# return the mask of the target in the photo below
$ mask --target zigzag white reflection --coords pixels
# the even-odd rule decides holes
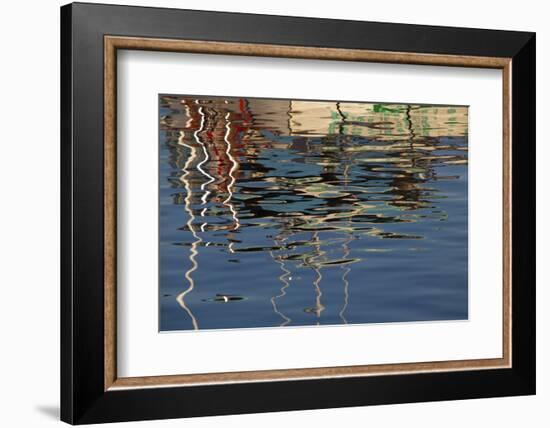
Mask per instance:
[[[317,273],[317,278],[313,282],[316,294],[316,299],[314,312],[318,320],[316,325],[320,325],[320,320],[321,314],[325,308],[321,303],[322,291],[320,287],[320,283],[323,277],[321,271],[321,267],[312,262],[312,269]],[[315,247],[318,254],[322,254],[320,246],[320,241],[317,231],[313,235],[313,242],[315,242]]]
[[[349,282],[347,278],[348,274],[350,273],[351,269],[347,264],[341,267],[343,270],[342,279],[344,286],[344,303],[339,313],[339,316],[346,325],[348,322],[344,315],[348,305],[349,301]],[[349,244],[353,239],[353,235],[350,234],[347,240],[343,245],[344,251],[344,259],[348,258],[350,251]]]
[[[225,117],[226,121],[225,127],[226,131],[224,135],[224,140],[226,144],[226,154],[230,160],[232,164],[229,172],[230,182],[227,188],[228,196],[223,202],[224,205],[228,206],[232,214],[235,225],[233,229],[234,231],[239,229],[240,223],[236,212],[234,206],[231,202],[233,195],[233,188],[236,180],[233,174],[236,169],[237,169],[238,165],[234,158],[231,154],[231,142],[229,141],[230,129],[231,122],[229,119],[231,114],[228,112]],[[228,247],[230,252],[234,253],[233,247],[234,243],[230,242]]]
[[[196,240],[191,244],[189,259],[191,263],[191,267],[186,271],[185,276],[189,284],[188,288],[177,296],[176,299],[180,306],[187,312],[190,317],[195,330],[199,329],[198,322],[190,309],[185,302],[185,296],[195,289],[195,285],[192,273],[198,269],[199,265],[196,259],[198,252],[198,247],[204,242],[195,229],[194,222],[196,218],[191,207],[192,187],[188,178],[190,173],[189,168],[198,155],[196,148],[190,145],[185,142],[185,132],[180,130],[180,136],[178,140],[178,144],[188,148],[191,153],[183,168],[183,173],[180,179],[184,184],[186,191],[185,203],[184,205],[189,218],[187,222],[187,226]],[[228,196],[222,203],[230,209],[235,225],[232,230],[239,230],[240,224],[236,211],[231,201],[233,194],[233,188],[236,181],[234,173],[238,166],[238,164],[231,154],[231,142],[229,141],[230,127],[231,123],[229,120],[230,115],[228,112],[225,118],[227,122],[225,126],[226,130],[224,137],[227,147],[225,153],[231,162],[232,166],[229,172],[230,182],[227,188]],[[196,165],[196,169],[208,179],[199,187],[203,193],[201,200],[201,205],[205,205],[211,192],[206,187],[216,179],[203,169],[203,165],[211,159],[205,145],[200,138],[200,132],[204,129],[205,121],[205,116],[201,106],[198,111],[201,116],[200,126],[193,134],[195,140],[202,149],[204,156],[202,160]],[[204,218],[207,212],[207,207],[203,207],[199,216]],[[200,227],[200,231],[204,233],[207,222],[203,222]],[[233,253],[233,243],[229,243],[229,250]]]
[[[284,284],[280,290],[280,294],[274,296],[270,299],[275,313],[277,313],[284,320],[280,327],[285,326],[291,322],[291,319],[285,315],[278,309],[277,305],[276,300],[285,296],[286,294],[286,290],[290,285],[287,278],[291,273],[285,266],[283,262],[278,258],[274,256],[273,251],[269,251],[270,255],[275,262],[279,264],[281,269],[284,273],[277,278]]]
[[[349,282],[347,277],[351,270],[350,265],[343,265],[342,268],[343,270],[342,279],[344,286],[344,303],[339,313],[339,316],[346,325],[348,322],[344,315],[349,303]],[[347,240],[343,243],[342,247],[344,251],[343,256],[344,260],[348,259],[350,252],[349,244],[354,238],[353,233],[349,233]],[[344,179],[343,182],[346,187],[349,185],[349,163],[344,168],[343,175]],[[348,227],[351,228],[351,219],[348,218]]]
[[[208,152],[204,143],[200,140],[199,134],[204,128],[205,116],[203,112],[203,108],[201,106],[198,111],[201,117],[200,127],[193,133],[195,141],[202,147],[204,155],[204,159],[197,164],[197,169],[206,177],[209,179],[201,185],[201,189],[204,193],[201,199],[202,204],[206,204],[207,198],[211,192],[205,187],[216,180],[201,167],[210,160]],[[201,216],[203,216],[206,210],[202,210]],[[200,227],[202,231],[205,225],[205,224]]]
[[[180,130],[180,136],[177,143],[184,146],[191,150],[190,155],[185,164],[183,169],[184,173],[180,179],[184,184],[186,191],[186,195],[184,207],[189,217],[187,223],[188,227],[195,239],[191,245],[189,259],[191,263],[191,268],[186,271],[185,276],[189,284],[188,288],[177,296],[176,299],[180,306],[187,312],[190,317],[195,330],[199,329],[197,320],[186,304],[185,300],[185,296],[193,290],[195,285],[191,274],[198,269],[198,262],[195,260],[198,253],[197,247],[204,241],[197,234],[193,223],[195,219],[192,209],[190,207],[191,203],[192,189],[188,178],[189,172],[189,167],[196,158],[197,154],[195,148],[185,143],[185,133]]]

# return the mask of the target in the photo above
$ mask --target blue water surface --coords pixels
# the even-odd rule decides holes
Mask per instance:
[[[436,111],[420,106],[395,106],[385,115],[365,104],[365,117],[353,120],[342,103],[333,108],[338,114],[319,113],[318,107],[296,109],[290,106],[283,115],[277,100],[268,100],[255,109],[252,100],[161,96],[159,152],[159,281],[160,330],[216,329],[454,320],[468,319],[468,191],[467,136],[442,128]],[[423,129],[416,129],[415,115],[426,112]],[[295,129],[307,121],[316,125],[310,129]]]

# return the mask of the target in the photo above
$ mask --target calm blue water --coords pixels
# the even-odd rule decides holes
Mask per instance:
[[[227,98],[202,98],[179,96],[160,96],[160,244],[160,330],[216,329],[468,319],[467,247],[467,108]]]

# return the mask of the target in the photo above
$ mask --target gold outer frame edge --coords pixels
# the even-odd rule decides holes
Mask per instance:
[[[511,367],[512,358],[511,351],[511,186],[512,182],[511,155],[511,58],[430,54],[276,45],[204,41],[111,36],[104,36],[104,390],[206,385],[225,383],[237,383],[365,376],[433,372],[505,368]],[[502,69],[503,91],[503,314],[503,349],[502,358],[447,361],[294,369],[159,376],[118,378],[116,352],[117,334],[116,311],[116,235],[117,220],[116,195],[117,184],[116,157],[116,92],[117,82],[116,65],[118,49],[274,57],[407,64],[451,66]]]

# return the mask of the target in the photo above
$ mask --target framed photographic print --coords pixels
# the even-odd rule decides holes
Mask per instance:
[[[533,33],[75,3],[61,8],[62,191],[61,420],[74,424],[535,394],[535,37]]]

